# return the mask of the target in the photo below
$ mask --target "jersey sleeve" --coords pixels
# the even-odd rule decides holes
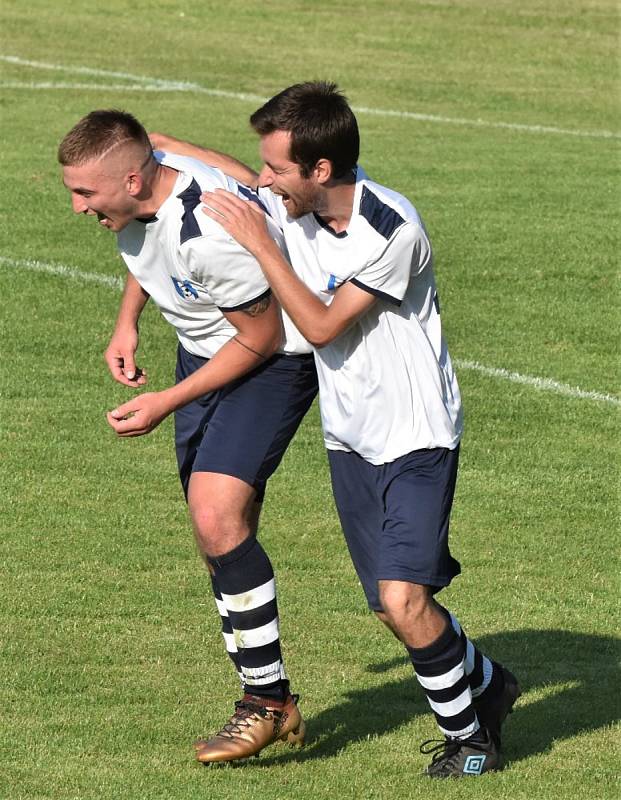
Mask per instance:
[[[354,276],[350,279],[351,283],[368,292],[395,305],[401,304],[411,278],[419,274],[431,261],[432,256],[430,243],[420,224],[406,223],[395,232],[378,258],[368,263]]]
[[[202,235],[186,243],[184,257],[190,271],[196,280],[205,287],[216,306],[222,311],[238,311],[250,306],[270,293],[269,286],[256,259],[229,236]]]

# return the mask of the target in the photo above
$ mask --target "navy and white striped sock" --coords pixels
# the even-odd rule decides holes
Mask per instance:
[[[423,648],[407,648],[411,658],[419,682],[424,690],[442,733],[451,738],[466,738],[477,732],[480,726],[472,702],[472,695],[465,671],[465,649],[462,641],[451,625],[447,624],[446,628],[438,638],[428,646]]]
[[[228,613],[225,606],[215,577],[212,574],[211,578],[213,591],[215,600],[221,620],[222,628],[222,633],[227,652],[234,666],[237,673],[243,690],[244,686],[244,679],[240,664],[239,653]]]
[[[499,665],[483,654],[467,637],[455,616],[444,608],[449,617],[453,628],[462,641],[465,651],[465,670],[471,690],[473,698],[478,699],[485,695],[491,697],[498,695],[502,689],[502,677]]]
[[[231,655],[233,644],[237,648],[238,662],[245,692],[280,700],[286,699],[288,683],[282,657],[279,635],[279,625],[274,574],[268,557],[256,538],[251,536],[230,552],[218,557],[208,559],[221,597],[222,609],[226,611],[233,639],[227,649]]]

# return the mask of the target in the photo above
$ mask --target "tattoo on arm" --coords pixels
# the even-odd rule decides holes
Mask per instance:
[[[270,294],[249,307],[242,309],[243,313],[244,313],[252,317],[258,316],[266,311],[269,307],[271,303],[271,294]]]
[[[268,357],[266,355],[259,352],[250,347],[243,342],[239,340],[237,336],[233,336],[232,340],[245,349],[250,352],[257,356],[263,360],[264,360]]]

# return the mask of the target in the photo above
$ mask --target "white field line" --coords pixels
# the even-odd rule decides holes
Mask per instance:
[[[109,84],[85,83],[57,82],[32,82],[10,81],[0,81],[0,89],[39,90],[99,91],[110,92],[176,92],[180,90],[175,87],[163,87],[158,85],[145,83]]]
[[[454,363],[458,369],[475,371],[489,377],[498,378],[525,385],[544,391],[548,391],[578,399],[585,399],[609,403],[621,407],[621,399],[612,395],[582,389],[558,382],[552,379],[526,375],[499,368],[489,367],[472,361],[456,359]]]
[[[463,360],[455,360],[455,365],[460,369],[478,372],[489,377],[506,380],[528,386],[543,391],[548,391],[576,399],[596,401],[621,406],[621,399],[612,395],[585,390],[555,381],[551,379],[519,374],[500,368],[489,367],[473,361]],[[0,255],[0,266],[21,270],[34,271],[76,280],[83,283],[90,282],[121,291],[124,284],[123,278],[89,272],[61,264],[54,264],[42,262],[37,260],[17,259]]]
[[[37,260],[27,260],[15,259],[5,256],[0,255],[0,266],[49,274],[76,280],[84,283],[88,282],[97,284],[120,291],[124,285],[124,281],[122,278],[80,270],[63,264],[53,264],[41,262]]]
[[[29,68],[64,72],[70,74],[122,79],[135,82],[133,86],[117,86],[96,84],[35,82],[4,81],[0,86],[4,88],[25,89],[74,89],[137,91],[170,91],[202,93],[212,96],[259,103],[265,102],[268,98],[249,93],[240,93],[214,89],[192,82],[176,81],[137,75],[130,73],[79,66],[70,66],[29,60],[14,56],[0,54],[0,61]],[[456,118],[397,110],[354,106],[354,112],[386,117],[393,117],[433,123],[503,129],[519,132],[608,139],[621,139],[621,133],[604,130],[593,130],[567,129],[547,126],[463,118]]]

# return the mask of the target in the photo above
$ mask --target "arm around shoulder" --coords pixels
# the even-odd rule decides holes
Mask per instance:
[[[245,164],[231,156],[215,150],[207,148],[158,132],[150,132],[149,137],[154,149],[194,158],[210,166],[217,168],[237,181],[253,188],[257,187],[258,173]]]

